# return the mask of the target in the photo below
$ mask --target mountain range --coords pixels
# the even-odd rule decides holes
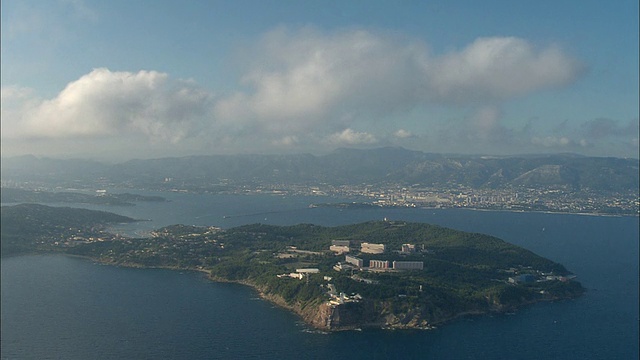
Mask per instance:
[[[393,147],[366,150],[352,149],[338,149],[326,155],[317,156],[309,154],[277,155],[217,155],[135,160],[112,164],[88,160],[65,160],[25,156],[2,159],[2,181],[57,183],[62,184],[101,182],[139,187],[157,186],[168,182],[193,185],[216,184],[272,184],[276,183],[312,185],[317,184],[344,185],[393,183],[410,185],[433,186],[459,185],[475,188],[504,188],[517,186],[532,187],[562,187],[574,190],[637,192],[639,185],[639,159],[592,157],[569,154],[501,156],[459,155],[433,154]]]

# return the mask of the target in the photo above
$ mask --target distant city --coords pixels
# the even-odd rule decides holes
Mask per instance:
[[[592,191],[587,190],[575,191],[553,187],[498,189],[477,189],[461,186],[452,186],[448,188],[406,187],[396,184],[375,185],[311,186],[300,186],[279,184],[256,187],[252,189],[238,189],[236,193],[245,193],[317,196],[324,195],[333,197],[358,199],[372,205],[390,207],[460,208],[515,211],[539,211],[592,214],[614,214],[637,215],[640,204],[637,194],[631,192],[627,193]]]
[[[509,156],[504,157],[430,154],[398,148],[381,148],[367,150],[339,149],[326,155],[222,155],[144,160],[133,160],[117,164],[109,164],[85,160],[57,160],[28,156],[2,159],[2,187],[56,192],[83,191],[103,196],[106,192],[94,192],[108,189],[153,191],[225,194],[268,194],[288,196],[318,196],[318,201],[312,206],[327,206],[339,199],[349,202],[330,206],[366,206],[444,208],[462,208],[486,210],[555,212],[620,215],[639,215],[639,159],[585,157],[571,154]],[[110,202],[122,202],[128,199],[111,197]]]

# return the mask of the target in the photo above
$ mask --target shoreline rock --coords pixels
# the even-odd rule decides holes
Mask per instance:
[[[327,332],[352,331],[367,329],[398,330],[431,330],[461,318],[469,316],[483,316],[491,314],[502,314],[509,313],[540,302],[549,302],[572,299],[576,297],[561,298],[557,297],[524,301],[516,306],[495,304],[488,310],[470,310],[435,319],[430,322],[423,318],[420,309],[414,308],[407,312],[393,313],[385,313],[383,305],[383,312],[374,310],[375,306],[373,302],[348,303],[340,305],[334,305],[324,302],[317,304],[289,304],[282,296],[268,292],[266,288],[247,280],[231,280],[211,275],[209,270],[202,268],[186,268],[174,266],[147,266],[136,263],[120,263],[86,256],[69,254],[60,254],[63,255],[90,260],[97,263],[105,265],[139,269],[160,269],[176,271],[192,271],[204,274],[209,281],[221,283],[233,283],[250,287],[256,291],[260,298],[297,315],[302,321],[313,329]]]

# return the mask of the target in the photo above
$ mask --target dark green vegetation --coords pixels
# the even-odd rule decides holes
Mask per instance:
[[[2,203],[78,203],[123,206],[131,206],[136,205],[132,202],[145,201],[167,201],[163,197],[157,196],[146,196],[126,193],[116,194],[107,193],[92,195],[74,192],[55,192],[37,191],[3,187],[0,192],[0,195]]]
[[[75,241],[78,228],[100,223],[130,221],[116,215],[85,210],[28,205],[2,207],[2,243],[21,249],[52,250],[89,257],[101,262],[128,266],[165,267],[206,271],[215,279],[241,282],[254,286],[267,296],[278,299],[315,326],[331,329],[341,326],[375,325],[379,326],[400,324],[406,327],[416,327],[443,322],[461,314],[511,310],[526,303],[575,297],[583,292],[582,285],[565,277],[570,274],[563,266],[491,236],[462,232],[427,224],[382,221],[335,227],[325,227],[307,224],[286,227],[255,224],[224,230],[214,227],[200,227],[176,225],[156,230],[149,238],[127,239],[117,238],[89,239],[84,235],[81,241]],[[338,261],[345,262],[345,255],[335,255],[328,250],[333,240],[350,240],[353,255],[361,256],[367,266],[369,260],[423,261],[424,270],[390,271],[370,271],[359,269],[338,272],[332,268]],[[383,254],[358,254],[359,244],[365,242],[384,243],[388,250]],[[292,273],[301,268],[317,268],[320,272],[305,275],[300,279],[280,275]],[[361,296],[340,306],[340,293]],[[398,251],[406,242],[415,245],[415,251],[405,254]],[[341,323],[330,321],[338,307]],[[529,274],[529,281],[518,281],[518,276]],[[321,309],[329,309],[325,317],[319,315]],[[411,318],[413,323],[397,320]],[[333,298],[334,305],[328,305]]]
[[[105,231],[106,225],[116,223],[125,223],[137,220],[107,212],[63,207],[52,207],[35,204],[23,204],[12,206],[1,206],[1,247],[2,255],[38,251],[48,251],[61,249],[62,247],[93,239],[103,241],[115,237]]]

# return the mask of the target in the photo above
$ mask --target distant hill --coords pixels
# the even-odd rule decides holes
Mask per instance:
[[[187,184],[191,186],[218,184],[222,186],[231,183],[260,183],[331,184],[336,185],[391,182],[401,184],[416,184],[431,186],[456,184],[476,188],[502,188],[514,186],[540,187],[545,186],[562,186],[575,190],[588,189],[599,191],[637,192],[639,185],[639,159],[590,157],[568,154],[512,156],[485,156],[433,154],[392,147],[367,150],[339,149],[327,155],[317,156],[307,154],[285,155],[229,155],[197,156],[143,160],[132,160],[117,164],[105,164],[84,160],[56,160],[31,157],[11,158],[2,161],[2,180],[63,182],[70,184],[89,181],[142,187],[158,185],[170,180],[175,184]]]
[[[107,224],[132,222],[137,221],[131,218],[107,212],[65,207],[53,207],[36,204],[20,204],[13,206],[2,206],[0,213],[1,223],[0,240],[2,255],[33,251],[39,249],[40,244],[45,244],[80,234],[84,235],[99,236],[102,232],[102,228]]]
[[[147,196],[125,193],[113,194],[109,193],[93,194],[94,195],[76,192],[57,192],[37,191],[13,188],[3,186],[0,196],[2,203],[73,203],[96,204],[120,206],[135,206],[134,202],[143,201],[157,201],[155,202],[167,201],[163,198],[158,196]]]

